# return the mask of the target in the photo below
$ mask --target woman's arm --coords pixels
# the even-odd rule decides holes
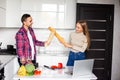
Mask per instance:
[[[73,45],[72,48],[73,49],[77,51],[84,52],[86,50],[87,46],[88,43],[86,42],[84,42],[83,45],[79,46],[77,45]]]

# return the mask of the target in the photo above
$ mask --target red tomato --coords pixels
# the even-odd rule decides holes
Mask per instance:
[[[41,73],[41,71],[39,70],[34,70],[34,75],[40,75]]]
[[[56,65],[52,65],[51,68],[52,69],[57,69],[57,66]]]
[[[62,63],[58,63],[58,68],[61,69],[63,68],[63,64]]]

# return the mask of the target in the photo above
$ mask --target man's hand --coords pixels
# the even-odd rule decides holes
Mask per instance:
[[[47,47],[51,42],[54,36],[55,32],[51,32],[48,38],[48,39],[45,43],[45,47]]]
[[[51,42],[45,41],[45,47],[47,47],[50,43]]]
[[[28,65],[29,64],[33,64],[32,61],[33,60],[27,60]]]
[[[23,66],[26,62],[26,60],[23,56],[20,60],[20,61]]]

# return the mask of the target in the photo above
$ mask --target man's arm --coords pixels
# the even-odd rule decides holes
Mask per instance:
[[[20,62],[23,64],[25,64],[26,61],[24,56],[23,54],[24,50],[23,52],[23,46],[24,42],[23,44],[23,38],[22,33],[17,33],[16,36],[16,50],[17,54],[20,59]]]

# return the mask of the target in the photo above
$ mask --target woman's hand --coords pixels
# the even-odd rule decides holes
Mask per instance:
[[[64,43],[64,45],[65,47],[72,48],[72,45],[68,43]]]

